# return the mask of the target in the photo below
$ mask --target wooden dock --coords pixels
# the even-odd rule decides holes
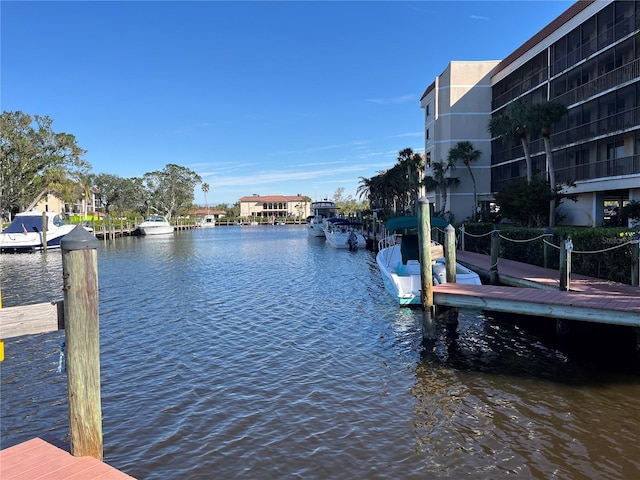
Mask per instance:
[[[76,457],[40,438],[36,438],[0,451],[0,479],[5,480],[36,480],[40,479],[55,480],[78,479],[125,480],[134,478],[92,457],[87,456],[81,457]]]
[[[570,291],[559,291],[559,271],[513,261],[500,259],[498,267],[498,275],[500,286],[484,285],[443,284],[433,287],[434,304],[446,307],[475,308],[500,312],[573,320],[640,327],[640,288],[575,274],[571,274]],[[457,261],[475,271],[482,277],[488,275],[490,267],[490,257],[486,255],[456,251]]]

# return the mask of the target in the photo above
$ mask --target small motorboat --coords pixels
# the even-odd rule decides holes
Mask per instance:
[[[42,250],[45,243],[47,248],[59,248],[61,239],[73,230],[77,226],[72,224],[66,224],[61,215],[53,212],[42,212],[34,210],[17,214],[8,227],[4,229],[0,236],[0,251],[5,252],[27,252],[37,250]]]
[[[417,230],[417,217],[395,217],[387,220],[386,227],[390,235],[380,240],[376,261],[380,270],[386,290],[397,300],[400,306],[421,305],[421,269]],[[431,249],[433,285],[446,283],[446,263],[443,246],[432,240]],[[456,262],[456,283],[481,285],[478,274]],[[449,224],[446,220],[435,217],[431,219],[431,226],[443,228]]]
[[[362,228],[362,224],[358,222],[354,222],[341,218],[331,218],[326,220],[324,229],[324,233],[328,244],[335,248],[352,250],[358,248],[366,248],[366,241],[361,232]]]
[[[147,218],[143,222],[138,225],[139,230],[141,235],[160,235],[171,234],[174,232],[174,228],[168,221],[164,216],[158,215],[152,215]]]

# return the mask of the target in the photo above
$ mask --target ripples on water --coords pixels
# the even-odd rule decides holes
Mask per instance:
[[[385,292],[371,252],[335,251],[318,239],[307,239],[302,227],[225,227],[178,233],[170,237],[120,239],[99,247],[102,396],[105,461],[138,478],[499,478],[516,473],[524,478],[631,478],[640,469],[640,386],[636,355],[602,365],[603,356],[578,355],[549,335],[503,319],[486,318],[480,312],[462,311],[455,332],[439,323],[436,340],[422,349],[420,310],[400,309]],[[56,373],[62,331],[6,341],[6,360],[2,365],[2,448],[45,434],[62,441],[68,432],[65,376]],[[61,252],[2,256],[2,293],[5,307],[61,298]]]

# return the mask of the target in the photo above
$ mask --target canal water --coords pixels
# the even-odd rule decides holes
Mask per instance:
[[[100,244],[98,251],[100,305],[102,405],[105,461],[139,479],[283,478],[344,479],[504,478],[614,479],[635,478],[640,470],[640,370],[630,330],[575,331],[562,341],[554,337],[554,324],[541,320],[525,323],[468,310],[460,311],[458,329],[437,325],[435,339],[423,346],[421,335],[422,310],[400,309],[384,289],[371,251],[335,251],[320,239],[308,238],[303,226],[278,227],[220,227],[181,232],[168,237],[126,238]],[[68,442],[66,375],[57,371],[63,331],[7,340],[1,371],[1,448],[42,435],[55,442]],[[0,256],[4,307],[62,299],[61,252]]]

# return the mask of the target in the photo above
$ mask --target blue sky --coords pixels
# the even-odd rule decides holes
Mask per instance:
[[[132,178],[174,163],[195,170],[209,185],[208,204],[235,203],[241,196],[255,194],[307,195],[313,199],[331,198],[338,188],[355,197],[361,177],[369,178],[394,165],[399,150],[409,147],[420,153],[424,150],[423,115],[419,100],[426,88],[451,60],[501,60],[570,6],[572,1],[442,1],[390,2],[378,1],[266,2],[226,1],[56,2],[0,1],[1,29],[1,110],[51,116],[54,130],[75,135],[95,173],[109,173]],[[206,202],[199,185],[194,193],[196,204]]]

